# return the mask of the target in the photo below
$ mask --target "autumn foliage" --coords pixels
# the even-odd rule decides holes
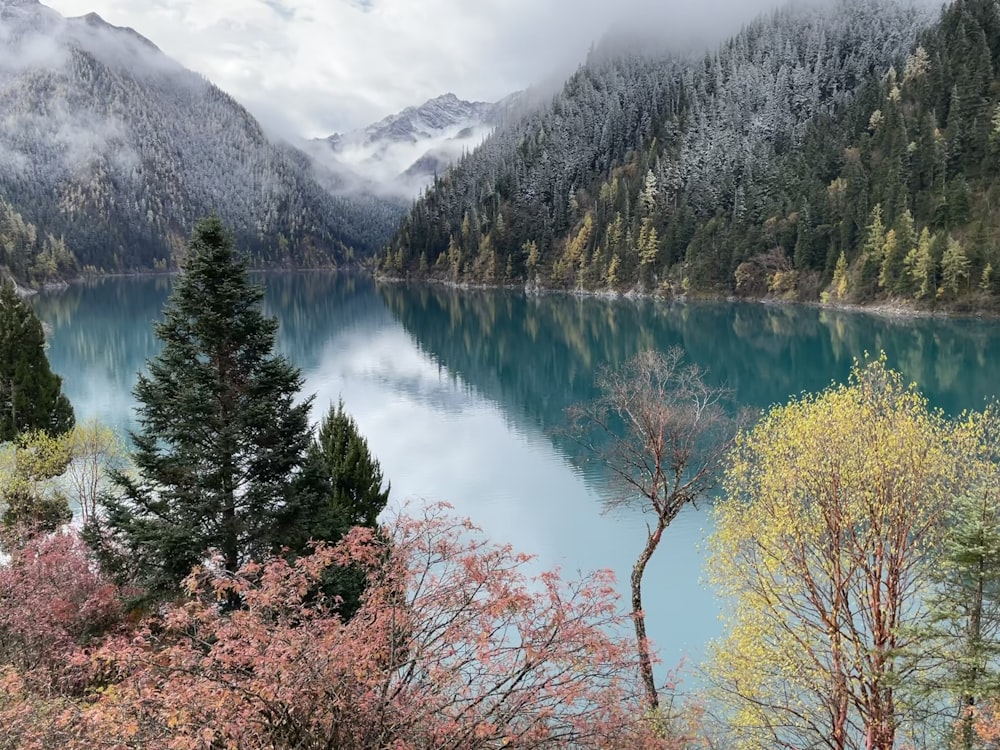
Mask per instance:
[[[112,630],[121,620],[118,592],[95,568],[86,547],[73,532],[47,536],[35,536],[18,549],[0,570],[0,728],[0,749],[63,747],[65,732],[79,711],[72,697],[80,694],[84,685],[93,683],[93,673],[73,662],[72,655],[82,653],[102,635]]]
[[[118,620],[120,613],[116,589],[92,565],[86,547],[74,533],[34,537],[15,553],[6,566],[0,567],[0,665],[6,665],[31,675],[36,683],[44,676],[52,681],[65,664],[66,655],[89,641],[93,636],[105,632]]]
[[[121,748],[394,748],[664,748],[677,746],[659,736],[643,709],[636,659],[608,572],[565,583],[555,572],[531,578],[525,571],[530,558],[485,541],[477,528],[449,517],[443,508],[432,508],[416,519],[401,516],[379,533],[357,528],[335,546],[322,546],[293,562],[280,559],[245,566],[234,576],[213,564],[195,571],[186,582],[187,597],[143,622],[133,634],[108,637],[99,648],[82,648],[80,640],[61,639],[69,669],[89,675],[91,690],[41,693],[25,682],[18,663],[10,663],[0,704],[0,725],[22,727],[14,747]],[[337,615],[337,604],[317,593],[326,569],[347,564],[362,568],[369,582],[358,612],[346,623]],[[218,605],[237,594],[244,607],[233,613]]]
[[[919,598],[930,576],[949,504],[962,489],[958,481],[968,455],[961,428],[928,407],[926,400],[879,359],[854,369],[849,382],[775,408],[738,442],[726,483],[726,497],[717,505],[710,568],[721,591],[732,603],[726,638],[715,647],[715,676],[733,710],[732,729],[746,748],[802,748],[891,750],[907,731],[904,688],[919,676],[921,647],[915,636],[925,614]]]

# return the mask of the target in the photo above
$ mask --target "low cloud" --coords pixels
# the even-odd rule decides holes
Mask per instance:
[[[119,172],[126,172],[139,163],[137,154],[128,145],[128,128],[118,115],[81,105],[78,92],[72,85],[71,46],[92,51],[106,63],[128,66],[129,72],[179,70],[177,63],[171,63],[141,38],[112,30],[97,19],[68,23],[51,11],[34,17],[34,11],[28,6],[26,13],[0,18],[0,167],[9,174],[22,175],[41,170],[53,174],[89,174],[95,159],[109,159]],[[197,81],[195,76],[185,73],[183,77]],[[132,50],[140,51],[138,59]]]
[[[571,72],[585,58],[588,48],[611,30],[651,32],[680,44],[698,44],[723,38],[772,3],[768,0],[703,0],[698,3],[655,0],[551,0],[541,3],[536,0],[258,0],[149,0],[140,4],[130,0],[51,0],[52,7],[69,16],[96,11],[113,24],[133,27],[182,63],[201,73],[249,107],[268,126],[286,135],[320,136],[363,126],[388,114],[449,91],[469,100],[495,100],[546,78]]]
[[[13,24],[7,24],[0,21],[0,75],[18,73],[27,70],[57,70],[67,62],[67,54],[54,37],[50,36],[33,34],[26,37],[15,31]]]

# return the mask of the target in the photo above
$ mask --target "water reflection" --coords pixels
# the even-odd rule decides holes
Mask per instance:
[[[438,287],[411,288],[395,285],[378,288],[388,307],[426,353],[496,400],[543,428],[558,423],[566,406],[594,397],[593,379],[599,365],[620,363],[642,349],[682,346],[689,360],[707,368],[710,382],[732,388],[739,404],[760,408],[786,401],[790,395],[818,390],[846,378],[855,359],[885,350],[890,365],[920,386],[934,404],[951,413],[981,406],[999,391],[992,371],[1000,359],[1000,327],[993,321],[892,318],[808,307],[719,302],[676,303],[580,298],[567,295],[528,297],[514,292],[462,291]]]
[[[49,358],[54,370],[64,377],[64,389],[74,406],[79,421],[89,416],[98,416],[122,433],[131,423],[132,390],[138,373],[147,359],[159,352],[159,343],[153,332],[153,323],[159,318],[171,285],[171,278],[163,276],[138,279],[111,278],[71,286],[67,289],[43,293],[31,298],[35,311],[51,327]]]

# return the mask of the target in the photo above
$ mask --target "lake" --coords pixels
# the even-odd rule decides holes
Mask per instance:
[[[342,396],[392,483],[392,504],[445,500],[499,541],[536,555],[540,567],[560,566],[566,574],[607,567],[617,571],[622,592],[646,531],[641,514],[602,511],[611,490],[601,469],[558,435],[568,406],[595,398],[594,377],[601,366],[618,364],[642,349],[683,346],[689,360],[707,369],[710,382],[730,387],[741,405],[760,409],[846,378],[855,358],[885,350],[890,365],[918,384],[934,405],[950,413],[980,408],[999,391],[1000,323],[990,321],[890,318],[806,307],[718,302],[681,303],[583,298],[566,295],[527,296],[515,291],[462,291],[433,286],[377,285],[368,278],[324,273],[263,275],[266,310],[279,318],[278,348],[303,370],[306,394],[315,394],[314,418]],[[170,277],[112,278],[34,296],[32,305],[51,329],[49,357],[80,420],[95,417],[125,432],[133,423],[131,392],[137,372],[159,349],[152,327],[169,295]],[[709,520],[704,508],[683,513],[668,531],[647,572],[644,594],[650,630],[666,665],[699,663],[707,640],[719,634],[718,603],[703,581],[703,546]]]

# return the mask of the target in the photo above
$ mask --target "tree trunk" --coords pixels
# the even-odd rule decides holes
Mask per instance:
[[[222,523],[223,527],[222,542],[222,547],[225,569],[231,576],[235,576],[239,571],[240,564],[239,553],[239,537],[236,494],[234,488],[234,472],[231,459],[227,455],[224,465]],[[227,607],[231,612],[240,609],[242,605],[240,597],[235,591],[230,591],[227,597]]]
[[[965,685],[960,703],[961,737],[962,749],[971,750],[975,745],[974,709],[976,704],[976,690],[980,676],[978,665],[982,647],[982,615],[984,598],[985,562],[983,556],[979,556],[976,574],[976,587],[970,609],[966,646],[966,653],[972,660],[971,673],[964,676]]]
[[[647,703],[651,711],[658,711],[659,701],[653,670],[646,630],[644,612],[642,607],[641,590],[642,579],[646,567],[660,541],[665,526],[661,521],[648,537],[647,542],[633,568],[631,576],[631,596],[632,612],[636,635],[640,666],[640,675],[647,694]]]
[[[19,431],[17,423],[16,402],[16,393],[15,395],[16,384],[12,378],[9,388],[11,412],[11,417],[12,437],[16,437]]]

